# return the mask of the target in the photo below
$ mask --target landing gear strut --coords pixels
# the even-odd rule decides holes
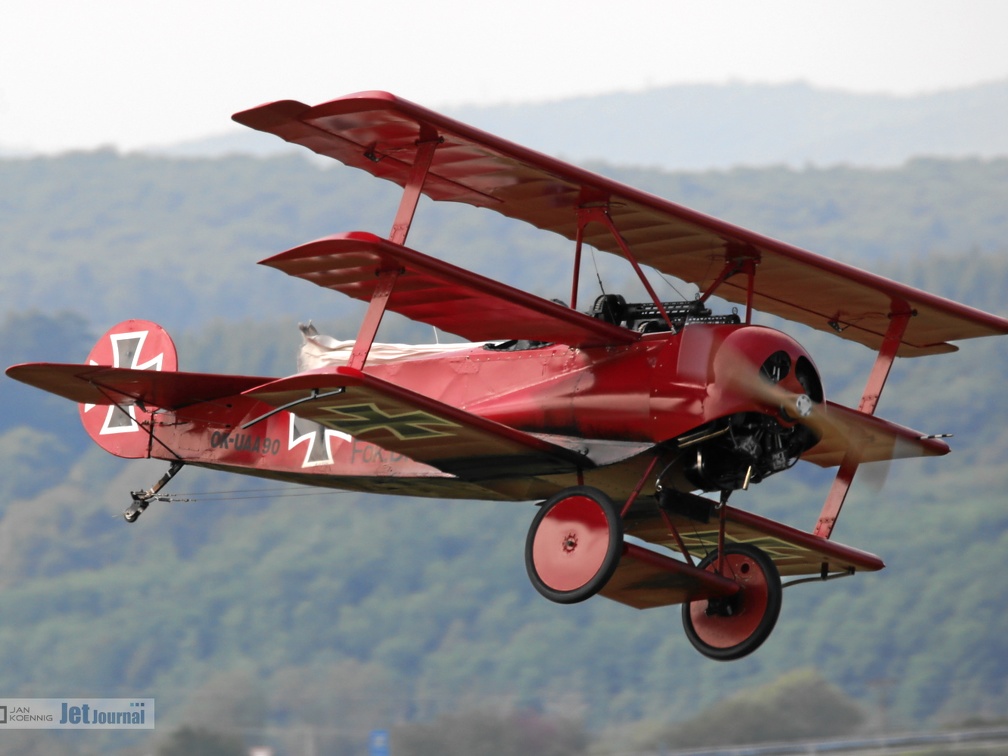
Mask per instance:
[[[738,659],[752,653],[764,643],[775,627],[781,608],[783,587],[777,566],[768,554],[750,543],[730,541],[727,501],[730,490],[723,490],[720,504],[683,492],[665,491],[659,500],[659,511],[683,558],[677,560],[624,541],[624,517],[632,505],[639,488],[621,510],[603,491],[583,484],[561,490],[543,504],[531,523],[526,542],[525,559],[528,575],[537,592],[553,602],[568,604],[583,601],[605,589],[623,558],[629,558],[627,569],[606,596],[638,608],[682,602],[682,619],[688,640],[699,652],[709,658],[724,661]],[[693,520],[704,531],[694,535],[709,553],[696,564],[676,524]],[[675,594],[667,601],[648,592],[670,587]],[[708,524],[716,512],[720,522]],[[716,535],[717,547],[709,541]]]
[[[180,461],[174,461],[166,474],[161,477],[150,489],[131,492],[132,503],[123,514],[124,519],[130,523],[135,522],[152,501],[156,499],[159,492],[183,467],[184,463]]]

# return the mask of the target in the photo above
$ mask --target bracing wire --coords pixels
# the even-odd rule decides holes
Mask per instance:
[[[231,501],[280,498],[289,498],[313,496],[328,496],[351,495],[357,492],[328,489],[318,487],[303,489],[284,487],[225,490],[188,493],[169,493],[156,495],[152,500],[161,502],[174,503],[196,503],[212,501]]]
[[[659,279],[668,287],[683,301],[687,301],[688,297],[681,292],[678,286],[659,270],[654,269]],[[591,255],[593,265],[600,290],[603,295],[606,293],[595,254],[595,248],[589,245],[588,248]],[[699,289],[696,296],[699,296]]]
[[[605,295],[606,293],[601,276],[596,258],[595,253],[594,247],[589,246],[589,250],[591,254],[592,261],[595,271],[597,280],[602,294]]]

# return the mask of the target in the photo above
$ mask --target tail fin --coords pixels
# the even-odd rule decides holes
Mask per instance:
[[[175,345],[166,331],[155,323],[142,320],[127,320],[113,327],[96,343],[87,358],[87,365],[108,366],[138,370],[176,371],[178,366]],[[92,439],[105,450],[120,457],[141,458],[149,456],[150,437],[140,426],[151,418],[151,412],[141,404],[132,403],[120,405],[78,404],[82,425]]]

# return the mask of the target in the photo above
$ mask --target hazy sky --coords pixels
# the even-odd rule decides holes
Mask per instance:
[[[354,91],[382,88],[430,106],[539,100],[681,83],[806,81],[819,86],[863,92],[921,93],[1008,78],[1008,3],[1003,0],[644,0],[552,2],[548,0],[510,0],[506,2],[404,0],[251,2],[247,0],[5,0],[0,25],[0,146],[49,151],[110,145],[128,149],[227,132],[231,113],[266,101],[291,98],[314,104]]]

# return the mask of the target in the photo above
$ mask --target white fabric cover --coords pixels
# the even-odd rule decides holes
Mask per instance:
[[[354,340],[339,340],[327,335],[319,334],[314,325],[310,322],[298,325],[304,339],[298,354],[297,367],[298,372],[333,366],[340,366],[348,364],[354,345]],[[442,354],[471,349],[481,345],[472,343],[432,344],[420,345],[373,343],[367,357],[367,364],[377,364]]]

